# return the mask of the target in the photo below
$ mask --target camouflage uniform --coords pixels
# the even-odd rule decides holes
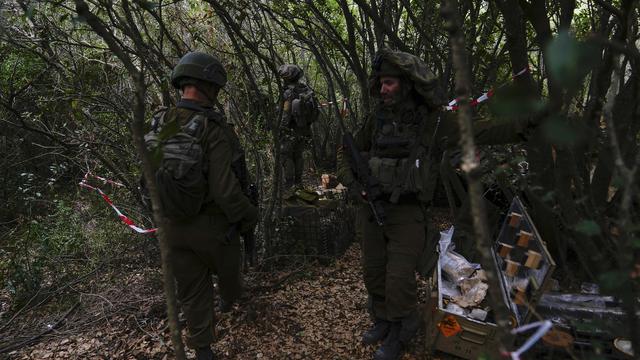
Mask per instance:
[[[234,164],[242,155],[237,142],[221,113],[214,110],[209,103],[199,103],[182,99],[176,107],[168,109],[164,115],[164,121],[175,121],[184,126],[194,115],[204,112],[208,118],[201,142],[209,168],[206,173],[208,190],[200,214],[189,220],[167,220],[165,231],[171,250],[171,260],[174,268],[177,285],[177,294],[186,318],[188,331],[187,345],[195,349],[199,359],[213,359],[209,345],[214,341],[214,308],[212,275],[217,274],[221,299],[230,305],[240,296],[242,288],[241,275],[241,249],[239,235],[241,231],[254,228],[258,212],[242,191],[238,175],[234,171]],[[184,56],[174,70],[172,81],[177,88],[193,83],[202,88],[202,92],[212,91],[207,86],[223,87],[227,75],[221,65],[207,74],[208,64],[219,64],[218,60],[209,55],[200,53],[190,53]],[[223,81],[219,81],[209,75],[215,71],[224,73]],[[205,68],[205,76],[197,71]]]
[[[280,138],[281,160],[284,172],[285,186],[288,187],[301,184],[304,167],[304,152],[307,148],[310,141],[311,134],[310,123],[304,124],[299,124],[297,119],[293,116],[293,100],[300,94],[312,91],[308,86],[300,81],[303,74],[302,69],[296,65],[288,64],[284,64],[278,69],[278,73],[283,79],[285,83],[283,111],[282,120],[280,126]]]
[[[429,239],[425,233],[428,210],[434,196],[439,172],[440,158],[444,149],[457,145],[459,135],[453,113],[442,112],[443,101],[437,88],[435,79],[421,60],[411,54],[381,49],[376,58],[370,80],[371,96],[379,98],[380,76],[394,76],[401,80],[400,100],[390,107],[378,104],[369,117],[355,139],[358,149],[368,158],[370,171],[381,183],[386,219],[384,226],[378,226],[370,214],[364,222],[363,229],[364,238],[362,246],[364,279],[369,296],[369,309],[375,321],[374,327],[364,335],[363,341],[371,343],[386,337],[383,345],[374,356],[379,359],[394,359],[415,333],[418,326],[416,312],[417,295],[416,272],[419,263],[428,263],[425,268],[432,268],[435,263],[435,243],[424,243]],[[530,127],[528,119],[515,120],[498,125],[482,122],[476,123],[476,139],[479,144],[493,144],[520,141]],[[338,152],[338,176],[343,184],[351,188],[361,189],[362,185],[356,182],[352,173],[349,154],[341,148]]]

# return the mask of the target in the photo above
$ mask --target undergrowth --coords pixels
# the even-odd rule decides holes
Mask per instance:
[[[67,286],[98,267],[103,267],[125,262],[135,261],[136,254],[142,254],[144,258],[154,258],[147,250],[153,252],[155,239],[136,235],[119,221],[112,211],[99,199],[89,199],[85,196],[76,198],[52,200],[47,213],[20,222],[8,231],[0,250],[0,275],[2,286],[1,290],[9,305],[5,304],[5,310],[2,318],[15,311],[24,307],[36,304],[39,300]]]

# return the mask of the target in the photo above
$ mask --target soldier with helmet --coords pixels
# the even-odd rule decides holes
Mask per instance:
[[[166,209],[166,234],[171,250],[171,258],[174,268],[177,285],[177,294],[185,316],[188,330],[187,345],[196,350],[197,359],[214,359],[211,344],[214,340],[214,310],[212,274],[217,274],[221,299],[227,306],[239,298],[242,290],[241,273],[241,250],[239,233],[252,232],[257,221],[257,210],[242,191],[239,175],[233,170],[234,164],[240,157],[239,150],[222,113],[215,109],[218,93],[227,81],[227,74],[220,61],[214,56],[199,52],[192,52],[183,56],[173,70],[171,77],[171,84],[181,91],[181,98],[176,106],[160,111],[154,115],[154,121],[166,124],[176,122],[182,126],[190,126],[195,118],[202,118],[203,130],[198,142],[203,151],[202,164],[204,184],[202,204],[196,214],[187,218],[178,218],[168,215],[172,209]],[[176,196],[176,204],[180,205],[180,198]]]
[[[369,215],[362,227],[363,276],[369,299],[369,311],[373,320],[372,327],[363,333],[362,340],[366,345],[382,342],[373,357],[378,360],[399,359],[418,329],[416,270],[429,273],[436,260],[435,243],[428,244],[429,237],[425,234],[428,208],[434,197],[443,150],[457,145],[459,133],[454,119],[448,118],[442,110],[445,103],[437,86],[438,82],[421,59],[408,53],[383,49],[376,55],[370,77],[370,94],[377,102],[355,139],[356,146],[368,163],[370,173],[376,180],[378,198],[366,200],[380,202],[384,211],[384,222]],[[495,126],[488,122],[477,123],[475,132],[477,144],[501,144],[521,141],[536,124],[531,118],[517,119]],[[358,182],[352,170],[352,158],[346,150],[338,149],[338,177],[359,200],[366,196],[365,185]]]
[[[304,158],[303,154],[306,149],[311,137],[311,124],[317,119],[319,111],[317,101],[311,88],[302,81],[303,71],[298,65],[290,64],[283,64],[278,69],[278,74],[284,80],[283,111],[279,130],[280,138],[281,160],[284,172],[285,187],[298,186],[302,183],[302,177],[304,165]]]

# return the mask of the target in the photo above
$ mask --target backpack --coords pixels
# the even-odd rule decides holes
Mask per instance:
[[[300,91],[295,91],[295,97],[291,103],[291,114],[296,123],[296,127],[301,128],[306,128],[316,121],[319,115],[319,104],[313,92],[310,88],[305,86],[305,88]]]
[[[154,161],[155,176],[157,188],[162,205],[164,217],[175,219],[184,219],[193,217],[199,214],[207,194],[207,183],[206,179],[207,163],[204,150],[201,141],[204,135],[208,120],[206,114],[201,112],[195,112],[184,125],[180,126],[176,119],[166,119],[167,109],[155,112],[151,125],[151,130],[144,136],[145,144]]]

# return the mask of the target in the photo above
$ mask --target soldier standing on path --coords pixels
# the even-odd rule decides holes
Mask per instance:
[[[156,173],[166,218],[166,234],[171,250],[171,258],[175,271],[178,297],[185,315],[188,330],[187,345],[196,350],[196,358],[200,360],[210,360],[215,358],[210,345],[214,342],[214,307],[212,274],[217,274],[221,299],[228,306],[238,299],[242,290],[240,233],[252,232],[257,221],[257,210],[242,191],[240,175],[234,172],[235,162],[241,157],[223,115],[214,108],[219,91],[227,82],[227,75],[221,63],[216,57],[201,52],[191,52],[182,57],[174,69],[171,78],[172,85],[181,90],[181,99],[176,106],[156,113],[153,118],[152,131],[145,138],[162,138],[162,128],[170,129],[170,123],[180,125],[179,136],[188,133],[198,139],[185,148],[200,150],[202,156],[194,157],[179,146],[171,147],[171,139],[178,141],[178,135],[161,141],[164,155],[163,164],[171,160],[171,156],[177,154],[173,169],[162,167]],[[170,178],[163,178],[158,173],[170,171],[174,172]],[[192,208],[191,212],[178,212],[180,208]]]
[[[302,82],[303,71],[299,66],[292,64],[283,64],[278,69],[278,74],[284,80],[283,111],[280,127],[280,139],[281,159],[284,173],[285,185],[286,189],[301,185],[304,165],[304,158],[303,154],[307,147],[311,137],[311,125],[317,118],[319,113],[318,104],[313,91],[308,85]]]
[[[422,60],[412,54],[384,49],[379,52],[374,60],[370,81],[370,94],[378,100],[355,139],[356,146],[368,159],[368,169],[377,182],[379,198],[367,200],[382,202],[385,216],[382,226],[370,215],[362,223],[363,241],[362,248],[364,280],[369,297],[369,311],[373,319],[373,326],[364,333],[362,339],[365,344],[373,344],[385,340],[373,356],[377,360],[398,359],[418,329],[416,270],[429,271],[436,262],[435,245],[425,233],[428,208],[432,202],[439,174],[439,165],[443,150],[456,145],[459,135],[455,120],[447,118],[442,111],[443,99],[438,89],[436,80]],[[475,135],[478,144],[501,144],[522,141],[536,124],[530,117],[492,125],[489,121],[476,123]],[[353,160],[348,152],[341,148],[338,152],[338,175],[342,183],[349,187],[351,193],[361,200],[366,184],[359,183],[352,170]]]

